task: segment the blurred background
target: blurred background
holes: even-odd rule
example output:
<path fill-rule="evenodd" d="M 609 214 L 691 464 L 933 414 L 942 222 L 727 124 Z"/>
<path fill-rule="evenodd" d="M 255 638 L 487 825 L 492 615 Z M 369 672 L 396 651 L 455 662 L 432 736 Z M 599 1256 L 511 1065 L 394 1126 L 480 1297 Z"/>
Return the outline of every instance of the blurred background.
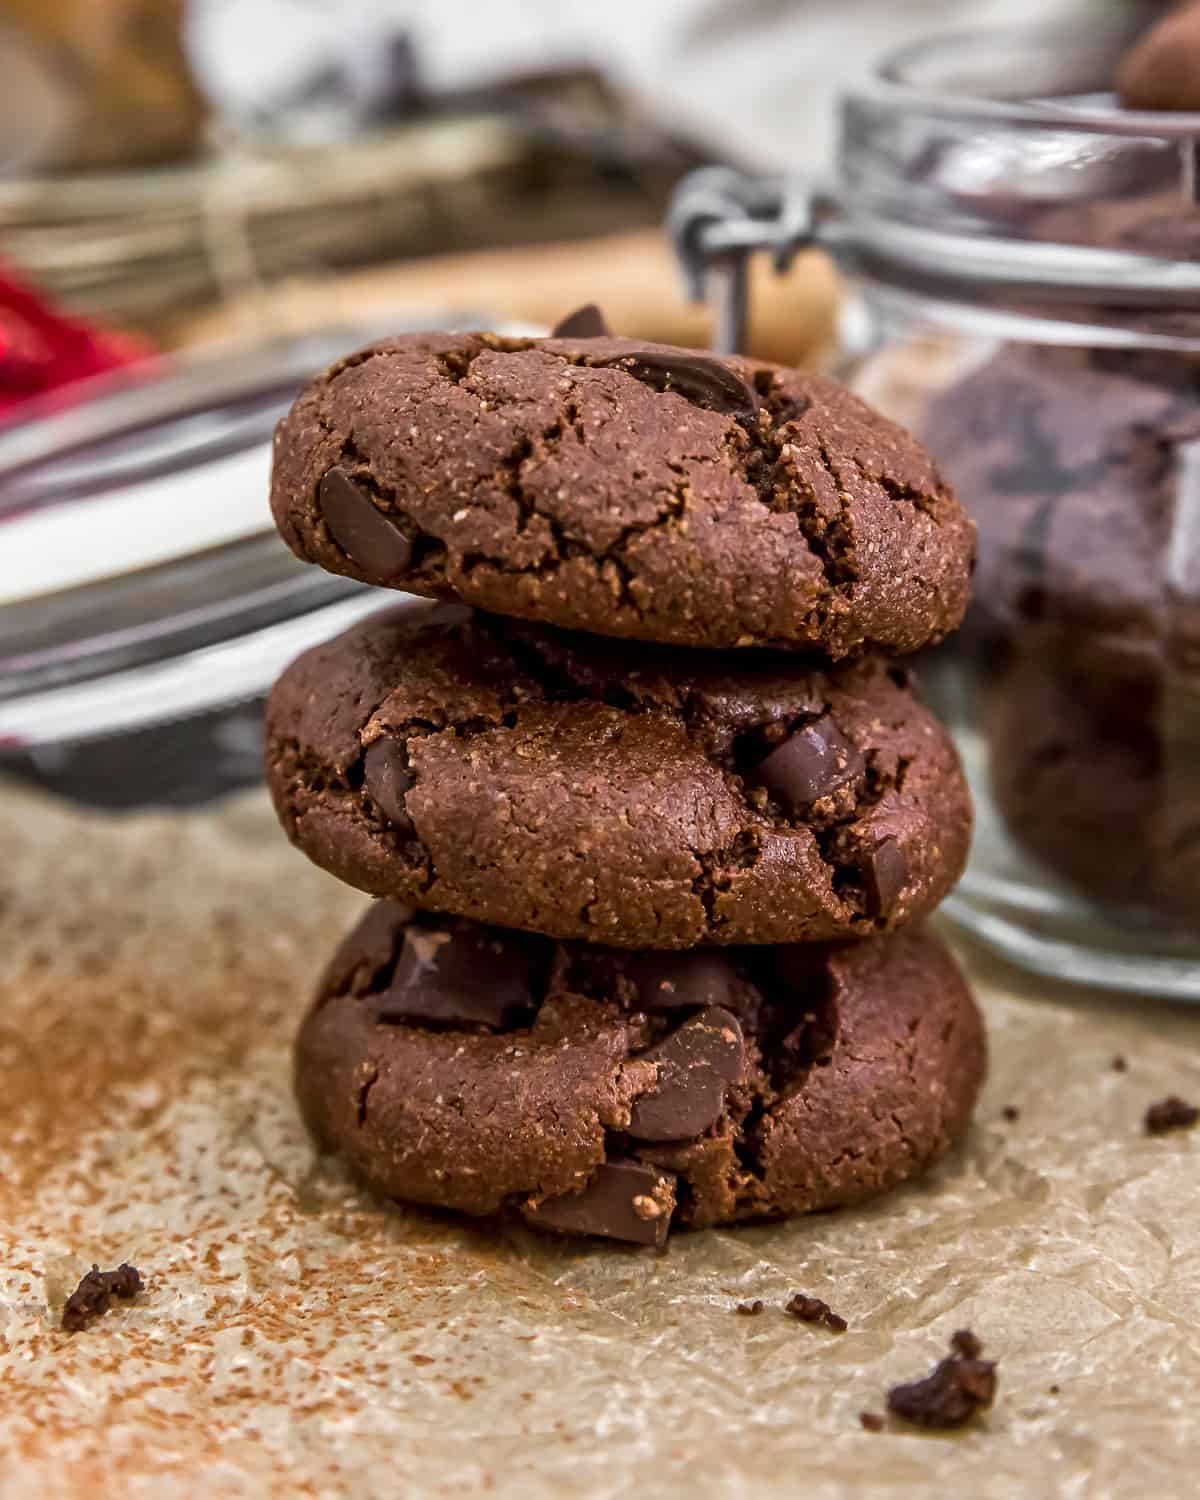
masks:
<path fill-rule="evenodd" d="M 708 309 L 687 303 L 661 222 L 673 187 L 695 165 L 716 162 L 821 183 L 830 178 L 838 90 L 902 41 L 959 28 L 1050 17 L 1082 2 L 1084 22 L 1133 0 L 876 0 L 488 0 L 29 0 L 0 1 L 0 770 L 99 806 L 196 803 L 259 777 L 259 706 L 267 683 L 291 656 L 368 606 L 357 586 L 297 565 L 271 532 L 265 500 L 271 428 L 305 376 L 379 333 L 423 326 L 481 326 L 540 331 L 581 302 L 599 301 L 616 332 L 693 345 L 709 341 Z M 759 256 L 752 267 L 751 350 L 786 363 L 827 360 L 835 348 L 841 289 L 829 259 L 809 251 L 781 277 Z"/>

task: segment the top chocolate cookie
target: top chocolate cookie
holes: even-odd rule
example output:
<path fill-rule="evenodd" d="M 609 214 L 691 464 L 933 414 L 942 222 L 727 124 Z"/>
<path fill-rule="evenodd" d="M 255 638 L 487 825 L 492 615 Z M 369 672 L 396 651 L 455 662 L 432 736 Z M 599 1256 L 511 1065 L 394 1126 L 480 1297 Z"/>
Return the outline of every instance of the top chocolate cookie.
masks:
<path fill-rule="evenodd" d="M 940 639 L 960 624 L 975 546 L 972 525 L 925 451 L 907 434 L 833 381 L 752 361 L 579 333 L 542 340 L 475 334 L 424 333 L 384 340 L 343 359 L 309 385 L 280 424 L 276 437 L 271 506 L 282 535 L 297 556 L 344 575 L 498 613 L 606 635 L 680 645 L 802 647 L 838 659 L 871 647 L 902 654 Z"/>

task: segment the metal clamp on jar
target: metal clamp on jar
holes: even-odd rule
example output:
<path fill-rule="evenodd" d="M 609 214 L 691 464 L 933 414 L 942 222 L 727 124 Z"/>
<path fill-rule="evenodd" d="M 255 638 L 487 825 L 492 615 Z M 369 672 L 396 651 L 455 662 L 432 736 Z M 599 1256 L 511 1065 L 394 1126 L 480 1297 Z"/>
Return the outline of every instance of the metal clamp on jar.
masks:
<path fill-rule="evenodd" d="M 927 659 L 926 688 L 956 728 L 975 791 L 980 821 L 970 871 L 946 910 L 992 948 L 1038 971 L 1117 988 L 1200 999 L 1200 205 L 1200 115 L 1124 111 L 1110 86 L 1133 33 L 1123 24 L 978 32 L 906 48 L 842 103 L 838 190 L 832 197 L 714 169 L 693 174 L 678 189 L 669 224 L 692 295 L 716 296 L 715 345 L 736 351 L 746 328 L 746 259 L 764 249 L 781 264 L 811 242 L 828 247 L 850 278 L 844 372 L 869 399 L 923 436 L 977 520 L 981 542 L 974 603 L 962 636 Z"/>

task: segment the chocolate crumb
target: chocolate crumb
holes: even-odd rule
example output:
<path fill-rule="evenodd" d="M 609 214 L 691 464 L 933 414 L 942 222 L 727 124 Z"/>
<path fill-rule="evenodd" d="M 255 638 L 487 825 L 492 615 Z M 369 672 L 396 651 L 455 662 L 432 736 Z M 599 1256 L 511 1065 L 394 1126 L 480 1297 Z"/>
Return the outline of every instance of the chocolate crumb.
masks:
<path fill-rule="evenodd" d="M 864 1411 L 859 1414 L 860 1425 L 867 1431 L 874 1433 L 882 1432 L 885 1427 L 885 1420 L 879 1413 Z"/>
<path fill-rule="evenodd" d="M 1152 1105 L 1146 1111 L 1144 1122 L 1146 1133 L 1158 1135 L 1194 1126 L 1200 1118 L 1200 1108 L 1190 1104 L 1178 1096 L 1172 1095 Z"/>
<path fill-rule="evenodd" d="M 1126 1059 L 1123 1055 L 1117 1055 L 1112 1058 L 1111 1067 L 1113 1071 L 1122 1073 L 1128 1071 L 1128 1063 Z"/>
<path fill-rule="evenodd" d="M 1013 1122 L 1017 1121 L 1020 1116 L 1020 1112 L 1018 1108 L 1009 1104 L 1002 1109 L 1002 1116 L 1006 1121 Z"/>
<path fill-rule="evenodd" d="M 113 1297 L 130 1299 L 145 1288 L 138 1269 L 127 1263 L 122 1263 L 113 1271 L 101 1272 L 96 1264 L 82 1279 L 76 1289 L 67 1299 L 62 1312 L 61 1325 L 64 1330 L 73 1333 L 83 1330 L 88 1324 L 108 1311 Z"/>
<path fill-rule="evenodd" d="M 739 1303 L 736 1308 L 737 1313 L 743 1315 L 748 1316 L 761 1314 L 764 1310 L 764 1303 L 761 1299 L 756 1301 Z"/>
<path fill-rule="evenodd" d="M 786 1305 L 785 1311 L 801 1321 L 809 1323 L 822 1323 L 831 1331 L 839 1333 L 846 1331 L 848 1325 L 844 1318 L 832 1311 L 828 1304 L 822 1300 L 802 1293 L 796 1293 Z"/>
<path fill-rule="evenodd" d="M 921 1380 L 892 1387 L 887 1394 L 888 1409 L 893 1414 L 915 1425 L 931 1428 L 949 1428 L 965 1425 L 979 1410 L 992 1406 L 996 1390 L 996 1362 L 981 1359 L 983 1344 L 969 1329 L 955 1332 L 951 1340 L 951 1354 L 940 1362 L 928 1376 Z"/>
<path fill-rule="evenodd" d="M 1060 1392 L 1060 1386 L 1057 1384 L 1052 1384 L 1049 1388 L 1049 1393 L 1053 1395 L 1058 1395 Z"/>

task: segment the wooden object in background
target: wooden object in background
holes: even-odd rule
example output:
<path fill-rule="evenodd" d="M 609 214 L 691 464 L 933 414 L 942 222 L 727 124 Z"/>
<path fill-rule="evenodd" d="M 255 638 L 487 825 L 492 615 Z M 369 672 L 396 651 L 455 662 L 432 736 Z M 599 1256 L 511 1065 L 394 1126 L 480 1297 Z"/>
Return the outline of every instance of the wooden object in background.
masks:
<path fill-rule="evenodd" d="M 193 153 L 201 144 L 208 109 L 193 79 L 181 42 L 186 0 L 0 0 L 0 18 L 39 61 L 43 78 L 55 96 L 55 123 L 37 166 L 44 168 L 103 168 L 177 160 Z M 9 119 L 9 129 L 19 131 L 21 121 Z"/>
<path fill-rule="evenodd" d="M 388 314 L 435 312 L 486 315 L 498 321 L 550 326 L 576 305 L 597 301 L 616 333 L 693 346 L 708 344 L 711 320 L 708 309 L 687 304 L 666 237 L 654 228 L 571 242 L 552 242 L 403 261 L 350 274 L 289 280 L 188 318 L 169 330 L 173 342 L 184 344 L 258 339 L 331 323 L 386 319 Z M 818 251 L 800 255 L 788 276 L 775 276 L 766 257 L 758 257 L 752 266 L 750 349 L 756 356 L 784 363 L 810 363 L 829 350 L 834 340 L 839 281 L 830 261 Z"/>

